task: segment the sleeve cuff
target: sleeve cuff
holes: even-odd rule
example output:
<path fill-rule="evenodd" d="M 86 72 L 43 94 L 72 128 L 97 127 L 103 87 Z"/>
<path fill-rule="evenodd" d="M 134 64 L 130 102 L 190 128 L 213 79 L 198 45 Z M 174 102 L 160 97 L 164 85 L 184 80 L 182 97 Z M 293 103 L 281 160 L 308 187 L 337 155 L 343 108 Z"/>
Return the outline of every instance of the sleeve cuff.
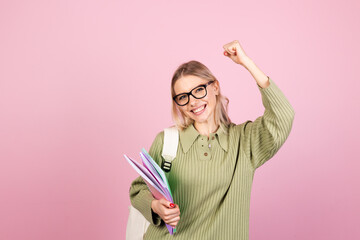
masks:
<path fill-rule="evenodd" d="M 289 102 L 284 94 L 273 80 L 268 76 L 269 81 L 270 83 L 268 87 L 264 88 L 263 88 L 258 85 L 258 89 L 259 89 L 262 96 L 262 101 L 265 108 L 266 109 L 272 109 L 272 111 L 277 111 L 278 116 L 280 114 L 287 117 L 290 117 L 290 119 L 293 119 L 295 112 L 293 108 Z"/>
<path fill-rule="evenodd" d="M 144 205 L 141 206 L 139 210 L 140 212 L 144 212 L 145 213 L 144 217 L 152 224 L 156 226 L 158 226 L 161 224 L 161 220 L 160 216 L 153 211 L 151 207 L 152 200 L 154 200 L 154 198 L 149 191 L 149 195 L 144 195 L 144 200 L 143 198 Z"/>
<path fill-rule="evenodd" d="M 270 88 L 273 83 L 272 79 L 268 76 L 267 77 L 270 83 L 269 86 L 268 86 L 265 88 L 261 87 L 257 82 L 257 85 L 260 90 L 265 89 L 266 89 Z"/>

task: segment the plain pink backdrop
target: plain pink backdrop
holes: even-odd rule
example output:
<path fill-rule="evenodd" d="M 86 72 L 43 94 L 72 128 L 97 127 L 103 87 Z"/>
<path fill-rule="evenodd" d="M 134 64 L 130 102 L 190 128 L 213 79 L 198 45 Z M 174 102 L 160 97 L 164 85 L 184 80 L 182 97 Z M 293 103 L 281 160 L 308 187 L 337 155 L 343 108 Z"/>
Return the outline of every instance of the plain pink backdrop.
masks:
<path fill-rule="evenodd" d="M 57 0 L 9 1 L 1 0 L 0 6 L 0 240 L 113 240 L 124 239 L 129 203 L 128 191 L 132 180 L 138 176 L 123 158 L 124 153 L 138 160 L 141 147 L 149 148 L 156 134 L 164 128 L 173 124 L 170 113 L 170 79 L 177 66 L 186 61 L 197 60 L 208 66 L 220 82 L 223 94 L 230 99 L 229 111 L 232 121 L 238 124 L 262 116 L 264 109 L 255 81 L 247 70 L 223 55 L 223 45 L 236 39 L 263 72 L 272 78 L 288 98 L 296 113 L 292 131 L 284 145 L 274 157 L 256 171 L 252 190 L 250 216 L 250 240 L 324 239 L 331 240 L 360 238 L 359 139 L 360 98 L 358 93 L 360 85 L 359 71 L 360 39 L 359 29 L 355 25 L 360 22 L 358 1 L 164 1 Z"/>

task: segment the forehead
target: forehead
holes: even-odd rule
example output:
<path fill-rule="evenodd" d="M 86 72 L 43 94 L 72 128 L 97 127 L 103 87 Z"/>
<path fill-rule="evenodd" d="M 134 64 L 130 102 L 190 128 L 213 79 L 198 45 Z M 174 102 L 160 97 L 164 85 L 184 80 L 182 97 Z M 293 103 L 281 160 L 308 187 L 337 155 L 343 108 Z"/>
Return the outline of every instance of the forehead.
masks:
<path fill-rule="evenodd" d="M 178 94 L 191 91 L 191 90 L 199 85 L 207 83 L 208 81 L 196 76 L 190 75 L 179 78 L 176 82 L 175 81 L 174 88 L 175 94 Z"/>

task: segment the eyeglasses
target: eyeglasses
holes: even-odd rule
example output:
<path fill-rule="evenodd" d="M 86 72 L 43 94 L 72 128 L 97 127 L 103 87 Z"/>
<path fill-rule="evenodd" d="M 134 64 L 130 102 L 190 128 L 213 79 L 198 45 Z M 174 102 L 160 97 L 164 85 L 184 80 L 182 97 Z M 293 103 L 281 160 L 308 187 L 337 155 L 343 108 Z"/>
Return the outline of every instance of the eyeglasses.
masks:
<path fill-rule="evenodd" d="M 215 81 L 209 81 L 208 83 L 201 85 L 198 86 L 191 90 L 190 92 L 186 93 L 182 93 L 175 96 L 173 98 L 177 105 L 182 106 L 188 104 L 190 97 L 191 94 L 194 98 L 199 99 L 203 98 L 207 95 L 207 91 L 206 87 L 214 82 Z"/>

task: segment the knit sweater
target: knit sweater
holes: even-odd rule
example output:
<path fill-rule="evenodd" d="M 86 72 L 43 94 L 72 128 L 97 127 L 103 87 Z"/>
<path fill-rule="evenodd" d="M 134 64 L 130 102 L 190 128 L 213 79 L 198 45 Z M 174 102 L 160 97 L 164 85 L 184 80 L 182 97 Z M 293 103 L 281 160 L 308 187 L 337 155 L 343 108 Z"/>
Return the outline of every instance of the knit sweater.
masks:
<path fill-rule="evenodd" d="M 262 97 L 262 102 L 265 108 L 264 114 L 253 121 L 248 120 L 241 124 L 231 124 L 227 127 L 224 125 L 215 132 L 208 137 L 200 134 L 193 125 L 180 132 L 177 155 L 172 164 L 171 171 L 166 173 L 175 203 L 179 205 L 180 213 L 180 219 L 177 225 L 175 235 L 170 235 L 163 220 L 151 210 L 151 203 L 154 198 L 141 177 L 136 178 L 132 183 L 129 191 L 131 204 L 143 214 L 150 224 L 145 234 L 144 239 L 160 240 L 171 239 L 187 240 L 191 239 L 238 240 L 247 240 L 249 236 L 249 216 L 251 189 L 255 170 L 276 154 L 289 135 L 292 127 L 295 112 L 285 96 L 271 78 L 269 87 L 263 88 L 257 85 Z M 158 133 L 148 152 L 160 167 L 163 160 L 161 154 L 163 145 L 164 131 Z"/>

